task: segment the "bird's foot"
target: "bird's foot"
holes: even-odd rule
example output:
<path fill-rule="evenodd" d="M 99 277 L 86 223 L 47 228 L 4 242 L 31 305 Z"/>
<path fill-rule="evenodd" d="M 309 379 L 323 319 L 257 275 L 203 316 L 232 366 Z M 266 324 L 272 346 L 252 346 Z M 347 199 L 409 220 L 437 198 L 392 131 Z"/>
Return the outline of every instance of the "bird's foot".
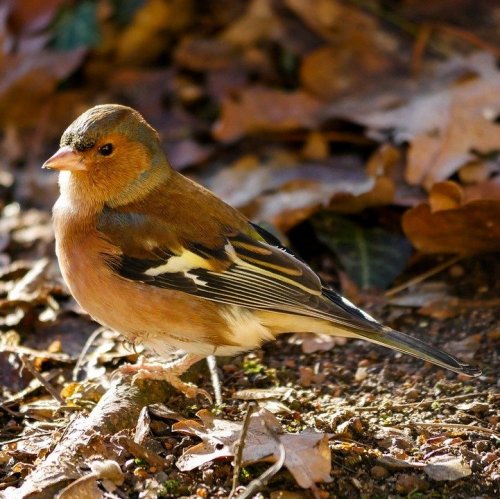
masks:
<path fill-rule="evenodd" d="M 120 367 L 116 370 L 121 374 L 128 375 L 133 375 L 133 381 L 150 379 L 151 380 L 161 380 L 166 381 L 179 391 L 189 398 L 194 398 L 199 395 L 203 396 L 213 405 L 212 398 L 208 392 L 190 383 L 181 380 L 180 376 L 192 365 L 200 359 L 199 357 L 194 358 L 194 356 L 187 355 L 177 361 L 169 363 L 153 362 L 148 363 L 143 361 L 136 364 L 127 364 Z"/>

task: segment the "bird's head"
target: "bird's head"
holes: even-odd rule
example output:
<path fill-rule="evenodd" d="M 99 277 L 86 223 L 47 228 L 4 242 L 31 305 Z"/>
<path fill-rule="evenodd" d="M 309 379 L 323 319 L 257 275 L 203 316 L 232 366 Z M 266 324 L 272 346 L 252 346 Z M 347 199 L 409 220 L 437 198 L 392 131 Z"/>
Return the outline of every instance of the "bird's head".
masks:
<path fill-rule="evenodd" d="M 137 111 L 125 106 L 113 104 L 94 106 L 82 114 L 66 129 L 61 138 L 59 150 L 43 164 L 43 168 L 51 169 L 60 171 L 60 180 L 61 190 L 68 189 L 83 191 L 79 194 L 86 194 L 88 199 L 115 205 L 123 204 L 150 190 L 159 179 L 168 175 L 170 168 L 162 150 L 157 132 L 149 125 Z"/>

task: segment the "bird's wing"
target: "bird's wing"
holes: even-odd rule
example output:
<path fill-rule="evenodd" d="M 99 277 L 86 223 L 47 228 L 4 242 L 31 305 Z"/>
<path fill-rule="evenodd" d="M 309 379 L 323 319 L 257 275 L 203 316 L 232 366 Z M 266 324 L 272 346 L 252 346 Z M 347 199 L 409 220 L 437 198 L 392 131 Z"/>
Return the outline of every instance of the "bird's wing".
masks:
<path fill-rule="evenodd" d="M 157 287 L 180 291 L 217 302 L 257 309 L 309 316 L 332 321 L 349 329 L 378 330 L 382 327 L 373 319 L 333 291 L 325 288 L 313 270 L 288 250 L 279 244 L 279 240 L 259 227 L 249 224 L 241 230 L 226 231 L 221 244 L 209 246 L 201 242 L 169 240 L 167 223 L 149 218 L 137 213 L 119 213 L 109 210 L 102 215 L 97 228 L 118 250 L 117 255 L 104 255 L 109 265 L 120 277 Z"/>

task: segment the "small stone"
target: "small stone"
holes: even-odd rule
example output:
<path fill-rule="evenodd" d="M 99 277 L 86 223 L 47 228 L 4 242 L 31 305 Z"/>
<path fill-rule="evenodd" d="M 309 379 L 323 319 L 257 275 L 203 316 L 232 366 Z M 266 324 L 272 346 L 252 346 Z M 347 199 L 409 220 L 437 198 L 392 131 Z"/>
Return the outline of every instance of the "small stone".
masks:
<path fill-rule="evenodd" d="M 203 470 L 202 474 L 203 482 L 207 484 L 208 485 L 212 485 L 212 484 L 214 480 L 214 473 L 213 469 L 205 469 L 207 470 Z"/>
<path fill-rule="evenodd" d="M 358 367 L 354 376 L 355 381 L 360 382 L 364 380 L 368 377 L 368 368 L 366 367 Z"/>
<path fill-rule="evenodd" d="M 449 272 L 450 276 L 456 278 L 461 277 L 463 276 L 465 272 L 464 268 L 460 265 L 453 265 L 449 270 Z"/>
<path fill-rule="evenodd" d="M 410 494 L 411 492 L 420 491 L 422 492 L 428 490 L 429 486 L 428 482 L 416 476 L 408 474 L 401 474 L 397 479 L 395 487 L 397 492 L 401 494 Z"/>
<path fill-rule="evenodd" d="M 420 392 L 416 389 L 411 389 L 406 392 L 406 398 L 413 401 L 419 399 L 421 396 Z"/>
<path fill-rule="evenodd" d="M 305 388 L 310 387 L 311 384 L 313 379 L 314 374 L 313 369 L 307 366 L 301 366 L 299 369 L 300 378 L 299 378 L 298 382 L 301 386 Z"/>
<path fill-rule="evenodd" d="M 198 487 L 196 490 L 196 496 L 204 498 L 207 498 L 208 496 L 208 490 L 204 487 Z"/>
<path fill-rule="evenodd" d="M 370 472 L 372 477 L 376 479 L 381 479 L 385 478 L 389 475 L 389 471 L 384 467 L 382 466 L 376 465 L 371 468 Z"/>
<path fill-rule="evenodd" d="M 500 420 L 499 416 L 495 415 L 493 415 L 486 418 L 486 420 L 492 425 L 497 425 Z"/>
<path fill-rule="evenodd" d="M 490 452 L 488 452 L 483 456 L 481 460 L 481 464 L 485 465 L 489 465 L 490 464 L 497 459 L 497 457 L 496 453 Z"/>
<path fill-rule="evenodd" d="M 469 461 L 469 467 L 470 467 L 472 472 L 479 472 L 482 470 L 482 466 L 481 465 L 477 460 L 473 459 Z"/>
<path fill-rule="evenodd" d="M 145 479 L 149 477 L 149 473 L 143 468 L 138 468 L 140 467 L 136 468 L 135 468 L 133 472 L 134 476 L 135 476 L 141 479 Z"/>

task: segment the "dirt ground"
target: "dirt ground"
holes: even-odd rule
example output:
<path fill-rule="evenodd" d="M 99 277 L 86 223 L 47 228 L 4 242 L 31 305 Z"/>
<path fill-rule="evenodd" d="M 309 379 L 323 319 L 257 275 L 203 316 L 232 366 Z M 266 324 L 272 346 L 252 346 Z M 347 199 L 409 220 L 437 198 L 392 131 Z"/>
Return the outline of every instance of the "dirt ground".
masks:
<path fill-rule="evenodd" d="M 484 369 L 480 378 L 467 378 L 363 341 L 350 341 L 343 345 L 323 344 L 327 351 L 303 352 L 312 348 L 311 338 L 285 336 L 255 352 L 229 359 L 219 359 L 224 404 L 211 409 L 218 418 L 229 421 L 242 421 L 248 408 L 246 399 L 267 398 L 258 402 L 275 413 L 283 430 L 294 434 L 308 427 L 328 434 L 331 453 L 330 483 L 318 484 L 314 490 L 302 490 L 285 467 L 278 471 L 261 490 L 261 497 L 497 497 L 500 485 L 498 366 L 499 319 L 500 263 L 497 255 L 485 255 L 461 260 L 442 272 L 387 299 L 379 294 L 361 296 L 365 308 L 389 324 L 439 346 Z M 57 268 L 49 263 L 45 274 L 27 270 L 21 258 L 1 277 L 4 290 L 26 280 L 17 304 L 4 299 L 2 328 L 6 339 L 14 323 L 21 336 L 3 341 L 0 356 L 2 379 L 0 482 L 6 497 L 15 497 L 13 487 L 25 486 L 62 440 L 73 438 L 68 424 L 95 409 L 95 403 L 110 385 L 110 378 L 116 365 L 136 360 L 138 355 L 115 334 L 101 334 L 84 357 L 78 380 L 87 377 L 90 381 L 71 382 L 72 372 L 86 340 L 98 326 L 80 311 L 58 283 Z M 120 486 L 98 479 L 94 497 L 227 497 L 231 489 L 233 473 L 232 459 L 217 459 L 185 473 L 176 467 L 176 460 L 200 439 L 173 431 L 172 425 L 183 418 L 196 419 L 197 410 L 211 407 L 206 400 L 191 400 L 171 390 L 160 408 L 149 412 L 148 435 L 140 445 L 160 458 L 160 464 L 127 445 L 112 454 L 121 471 Z M 440 481 L 427 474 L 424 462 L 438 458 L 459 463 L 458 470 L 446 467 Z M 271 464 L 261 462 L 243 467 L 238 480 L 243 487 L 262 474 Z M 208 391 L 213 390 L 206 366 L 201 364 L 190 373 L 191 380 Z M 86 455 L 73 479 L 89 472 L 91 457 L 108 455 L 99 446 L 94 455 Z M 30 367 L 49 381 L 57 397 L 32 382 Z M 399 282 L 414 278 L 431 261 L 419 262 Z M 425 307 L 418 306 L 429 291 L 439 289 L 438 298 Z M 330 269 L 321 267 L 328 258 L 318 258 L 318 270 L 328 277 Z M 108 446 L 114 435 L 103 435 L 102 440 Z M 118 435 L 134 435 L 129 429 Z"/>

